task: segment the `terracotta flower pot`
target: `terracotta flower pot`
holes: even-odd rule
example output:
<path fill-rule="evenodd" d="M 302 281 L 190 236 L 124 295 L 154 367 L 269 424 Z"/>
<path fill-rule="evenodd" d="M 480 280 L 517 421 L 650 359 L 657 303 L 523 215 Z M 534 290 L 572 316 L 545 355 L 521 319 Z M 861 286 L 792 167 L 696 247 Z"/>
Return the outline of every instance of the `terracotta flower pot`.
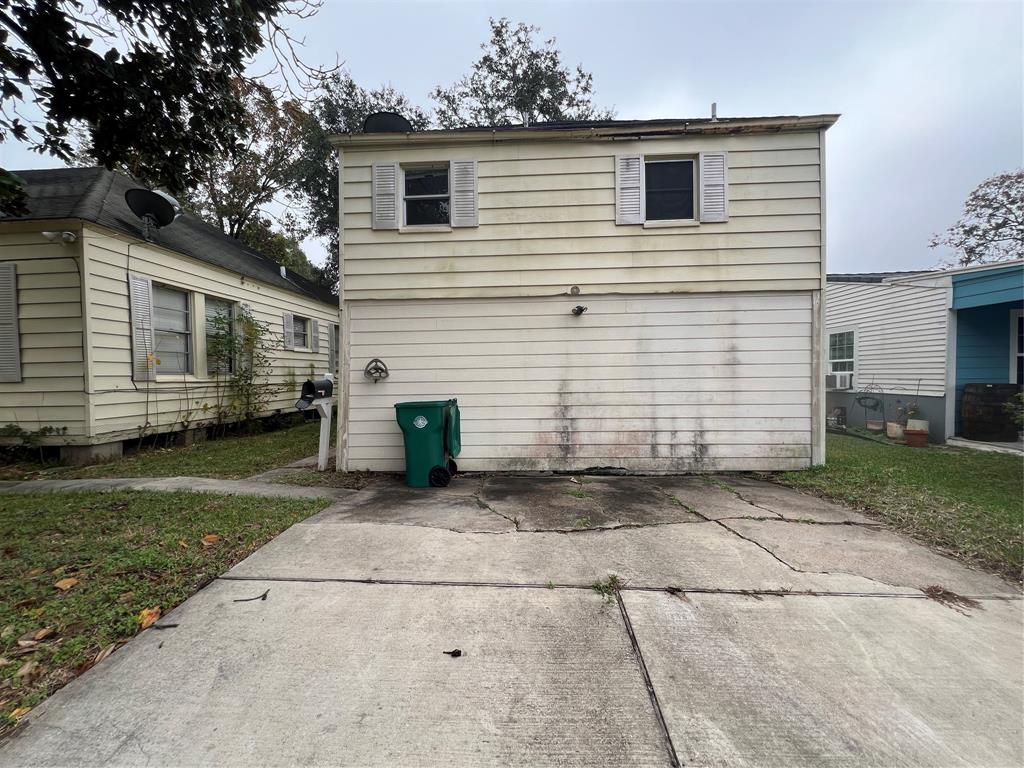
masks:
<path fill-rule="evenodd" d="M 929 434 L 928 430 L 919 430 L 906 428 L 904 431 L 904 437 L 906 445 L 912 447 L 926 447 L 928 443 L 928 438 Z"/>

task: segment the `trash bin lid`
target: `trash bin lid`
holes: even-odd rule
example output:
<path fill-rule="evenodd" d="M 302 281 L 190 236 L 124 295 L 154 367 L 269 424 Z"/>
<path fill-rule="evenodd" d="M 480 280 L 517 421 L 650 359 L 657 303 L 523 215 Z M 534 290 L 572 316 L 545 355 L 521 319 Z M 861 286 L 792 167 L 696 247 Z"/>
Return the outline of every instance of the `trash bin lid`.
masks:
<path fill-rule="evenodd" d="M 444 408 L 449 407 L 451 400 L 442 400 L 440 401 L 416 401 L 395 403 L 395 408 L 400 409 L 413 408 L 417 409 L 428 408 Z"/>

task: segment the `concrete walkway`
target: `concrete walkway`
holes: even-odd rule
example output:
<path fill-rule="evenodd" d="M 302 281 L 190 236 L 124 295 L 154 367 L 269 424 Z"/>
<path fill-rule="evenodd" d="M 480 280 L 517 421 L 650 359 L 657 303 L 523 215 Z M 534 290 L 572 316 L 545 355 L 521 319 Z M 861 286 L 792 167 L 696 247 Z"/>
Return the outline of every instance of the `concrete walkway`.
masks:
<path fill-rule="evenodd" d="M 311 487 L 270 482 L 251 479 L 237 480 L 182 476 L 181 477 L 151 478 L 58 479 L 17 481 L 0 481 L 0 493 L 30 493 L 68 491 L 154 490 L 161 491 L 189 491 L 285 498 L 320 498 L 343 499 L 355 492 L 350 490 L 327 487 Z"/>
<path fill-rule="evenodd" d="M 413 491 L 389 480 L 342 496 L 333 506 L 282 534 L 28 715 L 0 753 L 2 766 L 40 765 L 653 766 L 690 765 L 845 766 L 1020 765 L 1024 760 L 1021 596 L 1017 587 L 929 550 L 841 506 L 746 478 L 588 478 L 581 486 L 566 477 L 459 477 L 448 489 Z M 622 589 L 604 589 L 615 574 Z M 269 590 L 266 600 L 244 601 Z"/>

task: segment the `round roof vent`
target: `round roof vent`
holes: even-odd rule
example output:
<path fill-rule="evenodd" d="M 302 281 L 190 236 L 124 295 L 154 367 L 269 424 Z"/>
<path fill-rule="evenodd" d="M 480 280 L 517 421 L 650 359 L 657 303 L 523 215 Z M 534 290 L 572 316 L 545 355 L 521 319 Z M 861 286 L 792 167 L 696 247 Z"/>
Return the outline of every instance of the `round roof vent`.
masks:
<path fill-rule="evenodd" d="M 409 121 L 399 113 L 384 111 L 373 113 L 367 116 L 364 122 L 363 129 L 363 133 L 409 133 L 413 132 L 413 128 Z"/>

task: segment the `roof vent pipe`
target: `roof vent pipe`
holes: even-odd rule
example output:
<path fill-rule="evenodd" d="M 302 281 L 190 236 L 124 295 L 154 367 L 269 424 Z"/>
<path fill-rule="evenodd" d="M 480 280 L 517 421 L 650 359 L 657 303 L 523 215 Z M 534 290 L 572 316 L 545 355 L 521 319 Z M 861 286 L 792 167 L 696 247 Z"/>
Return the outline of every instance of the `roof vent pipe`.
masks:
<path fill-rule="evenodd" d="M 711 122 L 717 122 L 718 118 L 717 117 L 717 103 L 713 102 L 711 106 Z"/>

